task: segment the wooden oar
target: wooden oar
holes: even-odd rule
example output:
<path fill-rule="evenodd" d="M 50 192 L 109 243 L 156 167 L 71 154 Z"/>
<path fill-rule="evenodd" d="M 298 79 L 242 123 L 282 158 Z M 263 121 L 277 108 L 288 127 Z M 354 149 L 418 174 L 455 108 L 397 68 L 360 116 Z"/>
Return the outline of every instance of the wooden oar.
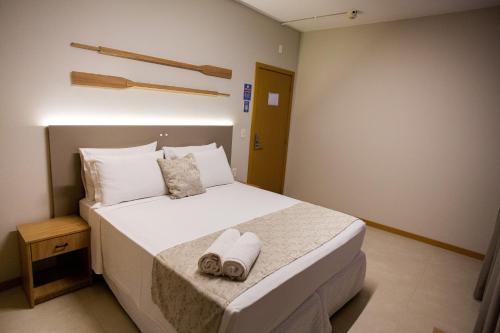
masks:
<path fill-rule="evenodd" d="M 71 80 L 72 84 L 79 85 L 99 87 L 124 89 L 129 88 L 139 88 L 170 92 L 171 92 L 206 95 L 211 96 L 231 96 L 228 94 L 214 91 L 172 86 L 137 82 L 121 77 L 73 71 L 71 73 Z"/>
<path fill-rule="evenodd" d="M 232 75 L 232 70 L 209 65 L 194 65 L 162 58 L 155 57 L 121 50 L 98 46 L 94 46 L 72 42 L 70 46 L 77 48 L 85 49 L 95 51 L 101 54 L 118 57 L 141 61 L 163 65 L 197 71 L 206 75 L 228 79 L 231 79 Z"/>

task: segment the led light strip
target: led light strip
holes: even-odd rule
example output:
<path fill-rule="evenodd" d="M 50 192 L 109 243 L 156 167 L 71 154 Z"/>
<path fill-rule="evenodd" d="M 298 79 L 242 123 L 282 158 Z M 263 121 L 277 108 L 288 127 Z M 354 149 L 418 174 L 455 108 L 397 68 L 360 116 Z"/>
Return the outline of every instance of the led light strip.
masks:
<path fill-rule="evenodd" d="M 173 126 L 233 126 L 233 121 L 230 119 L 184 118 L 173 118 L 151 117 L 143 117 L 139 118 L 129 117 L 107 117 L 77 116 L 73 117 L 63 116 L 53 116 L 42 119 L 42 126 L 57 125 L 132 125 Z"/>

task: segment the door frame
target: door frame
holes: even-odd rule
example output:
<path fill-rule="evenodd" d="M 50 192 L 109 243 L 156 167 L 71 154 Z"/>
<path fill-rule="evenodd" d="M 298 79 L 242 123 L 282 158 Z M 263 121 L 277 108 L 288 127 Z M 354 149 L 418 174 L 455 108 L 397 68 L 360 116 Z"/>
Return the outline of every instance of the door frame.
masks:
<path fill-rule="evenodd" d="M 282 74 L 287 75 L 291 77 L 291 82 L 289 102 L 289 106 L 287 114 L 287 121 L 285 149 L 283 169 L 283 179 L 280 191 L 283 194 L 286 173 L 286 169 L 288 148 L 290 127 L 294 85 L 295 72 L 263 63 L 256 62 L 254 78 L 254 96 L 252 108 L 252 113 L 250 133 L 248 168 L 247 173 L 247 184 L 248 182 L 249 176 L 253 170 L 253 161 L 254 155 L 253 142 L 255 133 L 254 132 L 254 126 L 256 114 L 256 98 L 257 90 L 259 86 L 259 77 L 258 73 L 259 69 L 262 69 L 276 72 Z"/>

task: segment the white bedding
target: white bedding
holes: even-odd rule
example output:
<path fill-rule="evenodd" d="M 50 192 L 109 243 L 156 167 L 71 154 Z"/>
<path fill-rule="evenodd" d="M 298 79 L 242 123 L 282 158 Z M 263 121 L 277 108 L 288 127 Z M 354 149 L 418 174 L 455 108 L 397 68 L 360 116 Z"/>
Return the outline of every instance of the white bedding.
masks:
<path fill-rule="evenodd" d="M 155 324 L 158 330 L 174 331 L 151 300 L 150 291 L 152 261 L 156 254 L 170 247 L 290 206 L 299 201 L 287 197 L 239 183 L 209 188 L 205 194 L 177 200 L 173 200 L 166 196 L 155 197 L 93 209 L 84 199 L 80 203 L 80 215 L 91 224 L 92 242 L 92 265 L 95 272 L 104 275 L 121 295 L 121 298 L 134 303 L 135 307 L 146 313 Z M 249 331 L 269 331 L 286 319 L 292 312 L 329 279 L 349 264 L 359 254 L 364 234 L 364 222 L 358 220 L 332 240 L 267 277 L 234 300 L 226 309 L 220 331 L 242 332 Z M 150 324 L 148 330 L 155 331 Z"/>

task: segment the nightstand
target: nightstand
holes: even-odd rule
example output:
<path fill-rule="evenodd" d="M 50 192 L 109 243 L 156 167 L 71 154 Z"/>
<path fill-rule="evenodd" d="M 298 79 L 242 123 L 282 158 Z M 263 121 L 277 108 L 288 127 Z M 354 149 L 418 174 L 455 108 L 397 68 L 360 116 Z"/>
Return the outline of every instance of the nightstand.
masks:
<path fill-rule="evenodd" d="M 90 227 L 84 220 L 77 216 L 65 216 L 34 223 L 17 225 L 22 270 L 23 286 L 31 307 L 37 304 L 68 292 L 91 284 L 92 280 L 90 261 Z"/>

